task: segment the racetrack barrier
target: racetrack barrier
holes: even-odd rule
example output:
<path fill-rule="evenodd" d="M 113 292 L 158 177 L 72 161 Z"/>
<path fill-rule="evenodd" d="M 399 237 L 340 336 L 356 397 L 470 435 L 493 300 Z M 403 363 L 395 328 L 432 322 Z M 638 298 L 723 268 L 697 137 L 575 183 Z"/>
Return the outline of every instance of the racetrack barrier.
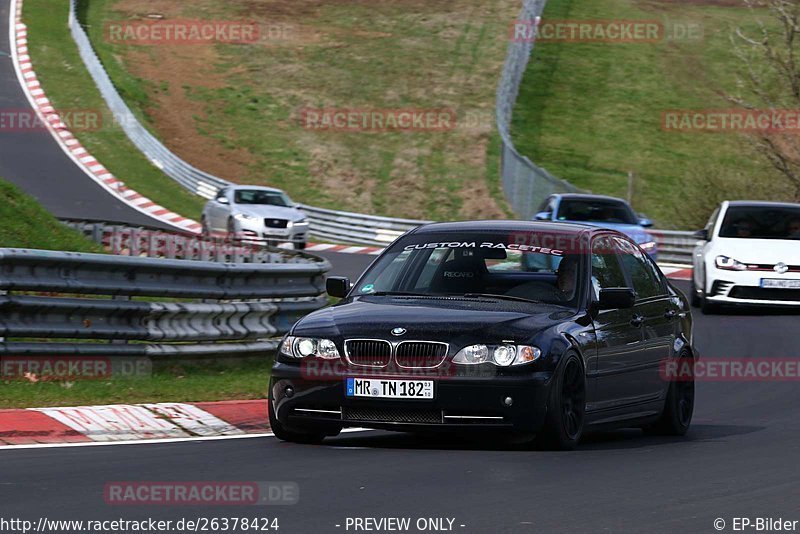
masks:
<path fill-rule="evenodd" d="M 284 334 L 302 316 L 325 305 L 324 276 L 331 266 L 327 261 L 241 264 L 162 259 L 23 249 L 0 249 L 0 337 L 0 355 L 88 355 L 111 356 L 198 355 L 228 356 L 264 353 L 276 347 L 275 337 Z M 74 340 L 108 340 L 109 344 L 82 342 Z"/>

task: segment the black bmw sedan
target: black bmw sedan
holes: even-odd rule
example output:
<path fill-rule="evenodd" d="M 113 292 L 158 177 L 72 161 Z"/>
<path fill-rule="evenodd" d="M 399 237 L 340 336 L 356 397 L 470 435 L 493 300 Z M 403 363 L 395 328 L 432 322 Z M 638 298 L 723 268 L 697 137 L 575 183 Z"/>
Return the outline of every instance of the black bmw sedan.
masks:
<path fill-rule="evenodd" d="M 613 427 L 635 427 L 676 435 L 687 433 L 695 402 L 692 373 L 673 371 L 690 368 L 697 355 L 692 345 L 692 320 L 686 298 L 672 286 L 652 260 L 631 239 L 616 231 L 575 224 L 509 221 L 478 221 L 427 225 L 405 234 L 384 251 L 354 285 L 345 278 L 328 278 L 328 293 L 342 301 L 301 319 L 281 342 L 270 382 L 269 418 L 274 435 L 283 440 L 312 443 L 337 434 L 346 426 L 408 431 L 499 431 L 553 450 L 574 448 L 586 430 Z"/>

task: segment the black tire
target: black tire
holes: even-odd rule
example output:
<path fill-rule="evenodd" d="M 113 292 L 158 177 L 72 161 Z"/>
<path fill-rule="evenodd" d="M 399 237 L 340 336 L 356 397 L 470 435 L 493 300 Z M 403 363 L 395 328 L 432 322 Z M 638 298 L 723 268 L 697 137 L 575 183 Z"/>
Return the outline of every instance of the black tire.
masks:
<path fill-rule="evenodd" d="M 584 430 L 586 394 L 586 383 L 584 369 L 581 360 L 576 353 L 570 351 L 566 355 L 560 370 L 554 378 L 550 390 L 545 423 L 536 438 L 536 444 L 538 448 L 546 450 L 572 450 L 578 445 Z"/>
<path fill-rule="evenodd" d="M 690 286 L 690 303 L 693 308 L 697 308 L 701 306 L 701 300 L 699 295 L 693 277 Z"/>
<path fill-rule="evenodd" d="M 664 409 L 659 419 L 653 424 L 644 429 L 647 433 L 654 434 L 676 436 L 681 436 L 685 435 L 691 424 L 693 414 L 695 397 L 695 385 L 693 373 L 687 378 L 671 381 L 665 401 Z M 683 362 L 693 363 L 693 359 L 687 350 L 680 354 L 681 370 Z M 680 373 L 683 378 L 686 373 Z"/>
<path fill-rule="evenodd" d="M 208 225 L 207 219 L 204 215 L 201 219 L 201 235 L 204 237 L 208 237 L 211 235 L 210 228 Z"/>
<path fill-rule="evenodd" d="M 304 444 L 320 444 L 328 434 L 320 432 L 300 432 L 286 429 L 278 420 L 274 411 L 272 400 L 268 400 L 268 411 L 271 430 L 278 439 L 289 442 Z"/>
<path fill-rule="evenodd" d="M 719 312 L 720 308 L 719 304 L 709 301 L 704 294 L 701 299 L 700 306 L 701 310 L 704 315 L 711 315 L 715 314 Z"/>
<path fill-rule="evenodd" d="M 306 241 L 300 241 L 302 242 L 297 242 L 295 245 L 295 249 L 298 250 L 305 250 L 307 245 Z"/>

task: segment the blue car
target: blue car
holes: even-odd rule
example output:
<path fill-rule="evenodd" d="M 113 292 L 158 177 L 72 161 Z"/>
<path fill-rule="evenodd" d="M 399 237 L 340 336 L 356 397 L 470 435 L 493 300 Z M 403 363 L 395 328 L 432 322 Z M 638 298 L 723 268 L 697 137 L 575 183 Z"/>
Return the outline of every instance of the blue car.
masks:
<path fill-rule="evenodd" d="M 561 222 L 577 222 L 616 230 L 626 235 L 636 242 L 653 260 L 657 259 L 657 244 L 654 237 L 644 229 L 653 226 L 652 221 L 636 213 L 627 202 L 621 199 L 606 196 L 582 194 L 555 194 L 550 196 L 543 202 L 534 220 Z"/>

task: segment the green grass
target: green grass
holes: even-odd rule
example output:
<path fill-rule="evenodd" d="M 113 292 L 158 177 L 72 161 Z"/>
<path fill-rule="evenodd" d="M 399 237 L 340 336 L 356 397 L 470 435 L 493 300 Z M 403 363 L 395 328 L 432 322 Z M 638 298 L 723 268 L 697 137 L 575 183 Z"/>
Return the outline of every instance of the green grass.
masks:
<path fill-rule="evenodd" d="M 288 0 L 276 11 L 256 8 L 247 1 L 202 0 L 180 5 L 156 0 L 147 11 L 167 11 L 179 17 L 257 20 L 267 25 L 276 23 L 274 12 L 284 15 L 277 21 L 291 28 L 289 40 L 256 45 L 216 45 L 212 59 L 193 60 L 186 47 L 175 47 L 174 56 L 186 66 L 198 61 L 187 77 L 200 70 L 221 83 L 191 81 L 163 72 L 164 80 L 146 80 L 136 77 L 134 63 L 158 62 L 155 51 L 108 41 L 103 35 L 104 22 L 143 15 L 123 11 L 125 3 L 118 0 L 83 0 L 90 39 L 115 83 L 131 107 L 156 131 L 163 119 L 158 102 L 162 96 L 202 111 L 185 116 L 194 126 L 187 135 L 234 155 L 244 150 L 247 162 L 234 181 L 279 186 L 299 201 L 332 208 L 387 215 L 439 219 L 505 216 L 510 212 L 498 189 L 496 135 L 492 118 L 495 88 L 506 49 L 507 26 L 519 9 L 517 0 L 466 0 L 455 9 L 449 1 L 438 0 L 410 5 L 399 3 L 366 4 L 357 0 L 320 5 L 308 14 Z M 463 122 L 469 114 L 482 117 L 476 128 L 460 127 L 446 133 L 352 133 L 311 131 L 300 126 L 298 110 L 304 107 L 347 108 L 453 108 Z M 34 44 L 54 38 L 31 30 L 29 38 Z M 70 87 L 81 82 L 68 79 Z M 59 88 L 46 86 L 48 93 Z"/>
<path fill-rule="evenodd" d="M 696 227 L 708 217 L 713 203 L 721 197 L 786 198 L 786 185 L 759 156 L 754 154 L 745 140 L 736 134 L 676 133 L 662 130 L 661 111 L 675 109 L 733 108 L 720 94 L 735 91 L 738 65 L 730 43 L 731 30 L 740 24 L 751 28 L 757 16 L 767 17 L 765 9 L 756 14 L 741 7 L 698 6 L 688 2 L 640 2 L 633 0 L 549 0 L 543 18 L 581 20 L 656 20 L 698 24 L 703 31 L 701 40 L 667 40 L 653 44 L 550 42 L 537 44 L 522 85 L 511 131 L 519 151 L 555 175 L 591 192 L 626 197 L 628 171 L 635 172 L 634 207 L 655 219 L 659 227 Z"/>
<path fill-rule="evenodd" d="M 158 364 L 151 377 L 64 381 L 42 381 L 34 383 L 24 380 L 7 380 L 0 383 L 0 408 L 13 408 L 159 402 L 191 402 L 254 399 L 266 398 L 271 365 L 271 359 L 257 361 L 249 360 L 236 366 L 220 364 L 210 365 Z"/>
<path fill-rule="evenodd" d="M 86 252 L 103 252 L 101 247 L 88 240 L 78 233 L 63 225 L 43 208 L 31 197 L 24 193 L 15 186 L 0 179 L 0 247 L 9 248 L 26 248 Z M 48 231 L 41 231 L 44 227 Z"/>
<path fill-rule="evenodd" d="M 103 115 L 103 126 L 95 131 L 72 131 L 82 144 L 107 168 L 131 188 L 171 210 L 191 218 L 199 218 L 203 203 L 201 198 L 190 193 L 166 176 L 146 159 L 127 138 L 122 130 L 114 121 L 100 94 L 82 63 L 76 46 L 70 35 L 67 23 L 69 2 L 48 0 L 25 0 L 23 7 L 23 18 L 28 27 L 29 50 L 36 73 L 48 97 L 56 109 L 67 110 L 93 110 Z M 144 98 L 141 94 L 131 93 L 137 85 L 132 83 L 123 87 L 126 98 Z M 123 73 L 111 71 L 118 78 Z"/>

